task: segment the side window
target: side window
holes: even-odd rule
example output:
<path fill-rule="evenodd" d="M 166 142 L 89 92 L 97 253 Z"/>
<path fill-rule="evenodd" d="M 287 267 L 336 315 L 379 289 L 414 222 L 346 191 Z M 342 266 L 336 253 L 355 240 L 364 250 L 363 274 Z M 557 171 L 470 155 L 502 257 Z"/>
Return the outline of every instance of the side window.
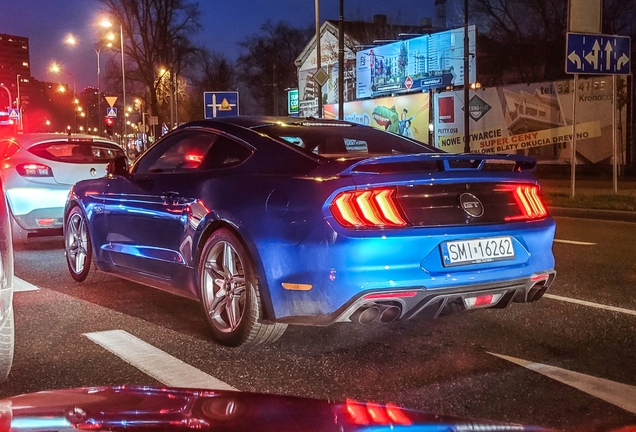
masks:
<path fill-rule="evenodd" d="M 201 168 L 205 170 L 210 169 L 214 169 L 227 168 L 239 165 L 249 157 L 252 153 L 252 151 L 243 145 L 224 136 L 219 136 L 215 141 L 202 163 Z"/>
<path fill-rule="evenodd" d="M 182 133 L 176 134 L 161 141 L 142 158 L 135 168 L 134 173 L 168 173 L 184 171 L 193 171 L 199 169 L 205 156 L 218 136 L 209 132 L 201 131 L 183 131 Z"/>

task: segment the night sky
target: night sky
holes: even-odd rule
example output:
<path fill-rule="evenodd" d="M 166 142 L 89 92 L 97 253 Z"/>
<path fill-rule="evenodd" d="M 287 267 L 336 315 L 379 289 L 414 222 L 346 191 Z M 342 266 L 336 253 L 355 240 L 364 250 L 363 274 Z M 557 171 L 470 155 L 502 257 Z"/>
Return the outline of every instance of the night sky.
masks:
<path fill-rule="evenodd" d="M 44 81 L 58 81 L 71 83 L 71 78 L 66 75 L 56 76 L 48 71 L 48 65 L 55 61 L 76 78 L 78 90 L 83 87 L 96 84 L 97 57 L 92 48 L 97 39 L 98 31 L 93 24 L 102 5 L 96 0 L 68 0 L 60 1 L 38 0 L 0 0 L 0 32 L 28 37 L 30 42 L 31 72 L 36 79 Z M 195 38 L 195 42 L 204 44 L 208 49 L 221 53 L 233 60 L 239 55 L 238 43 L 246 37 L 255 34 L 266 20 L 282 21 L 299 28 L 314 26 L 314 0 L 209 0 L 199 2 L 203 29 Z M 370 22 L 375 14 L 387 14 L 389 23 L 418 24 L 423 17 L 434 17 L 433 0 L 345 0 L 345 20 L 363 19 Z M 321 0 L 321 22 L 327 19 L 339 19 L 339 0 Z M 70 32 L 82 42 L 72 49 L 62 42 Z M 106 55 L 102 50 L 101 60 L 104 65 Z"/>

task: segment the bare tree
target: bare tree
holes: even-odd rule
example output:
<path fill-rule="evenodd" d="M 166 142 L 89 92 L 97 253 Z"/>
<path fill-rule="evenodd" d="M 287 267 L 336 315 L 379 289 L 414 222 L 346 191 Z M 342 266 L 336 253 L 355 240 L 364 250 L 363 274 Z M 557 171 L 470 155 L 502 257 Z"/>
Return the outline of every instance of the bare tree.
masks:
<path fill-rule="evenodd" d="M 237 86 L 237 81 L 234 66 L 227 58 L 218 53 L 212 53 L 206 49 L 201 49 L 197 51 L 196 62 L 192 69 L 192 89 L 191 96 L 187 100 L 186 110 L 190 118 L 201 118 L 204 111 L 203 93 L 207 91 L 229 91 L 236 90 Z"/>
<path fill-rule="evenodd" d="M 487 70 L 500 73 L 498 77 L 491 77 L 494 82 L 486 84 L 498 84 L 516 82 L 532 82 L 564 78 L 565 48 L 568 0 L 470 0 L 469 15 L 471 23 L 476 23 L 485 43 L 478 43 L 480 58 L 488 60 Z M 635 27 L 636 0 L 605 0 L 603 14 L 603 33 L 633 36 Z M 463 18 L 463 10 L 459 9 L 456 15 Z"/>
<path fill-rule="evenodd" d="M 189 38 L 200 29 L 198 3 L 191 3 L 186 0 L 99 0 L 105 6 L 105 12 L 121 25 L 124 36 L 124 53 L 126 61 L 126 83 L 127 91 L 147 93 L 150 100 L 150 111 L 154 114 L 161 114 L 160 105 L 156 92 L 162 84 L 158 76 L 159 68 L 165 67 L 178 77 L 192 60 L 192 56 L 197 51 Z M 110 77 L 118 76 L 110 70 Z M 111 69 L 115 62 L 111 61 Z"/>
<path fill-rule="evenodd" d="M 268 113 L 285 112 L 285 104 L 284 89 L 297 86 L 297 72 L 294 61 L 305 46 L 313 34 L 311 29 L 304 30 L 293 28 L 283 22 L 274 23 L 268 21 L 261 26 L 260 33 L 245 39 L 238 45 L 245 51 L 238 57 L 237 64 L 239 78 L 249 91 L 257 103 Z"/>

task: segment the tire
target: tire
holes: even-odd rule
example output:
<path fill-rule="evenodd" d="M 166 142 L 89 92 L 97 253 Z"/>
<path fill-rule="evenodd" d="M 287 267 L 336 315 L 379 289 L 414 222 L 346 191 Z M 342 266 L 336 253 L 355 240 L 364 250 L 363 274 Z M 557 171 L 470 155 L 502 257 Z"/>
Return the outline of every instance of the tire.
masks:
<path fill-rule="evenodd" d="M 214 232 L 205 243 L 199 263 L 199 282 L 200 296 L 206 319 L 215 340 L 221 344 L 233 347 L 264 344 L 273 342 L 280 338 L 286 329 L 287 324 L 262 322 L 263 311 L 258 280 L 251 258 L 248 252 L 236 235 L 229 230 L 223 228 Z"/>
<path fill-rule="evenodd" d="M 78 282 L 82 282 L 86 280 L 91 270 L 92 256 L 92 246 L 89 234 L 86 217 L 80 207 L 75 206 L 70 211 L 65 221 L 64 228 L 65 255 L 69 271 L 73 279 Z"/>
<path fill-rule="evenodd" d="M 13 304 L 9 310 L 9 314 L 4 326 L 0 331 L 0 383 L 4 382 L 8 376 L 12 366 L 14 354 L 14 342 L 15 338 L 14 331 L 14 323 Z"/>

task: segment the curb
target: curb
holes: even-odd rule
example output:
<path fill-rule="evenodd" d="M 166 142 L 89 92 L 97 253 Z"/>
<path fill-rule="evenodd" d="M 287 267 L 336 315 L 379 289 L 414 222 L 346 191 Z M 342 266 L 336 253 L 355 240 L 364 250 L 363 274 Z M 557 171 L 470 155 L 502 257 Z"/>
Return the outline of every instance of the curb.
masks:
<path fill-rule="evenodd" d="M 636 212 L 625 211 L 590 209 L 576 208 L 552 207 L 548 207 L 551 216 L 581 218 L 603 220 L 629 222 L 636 223 Z"/>

